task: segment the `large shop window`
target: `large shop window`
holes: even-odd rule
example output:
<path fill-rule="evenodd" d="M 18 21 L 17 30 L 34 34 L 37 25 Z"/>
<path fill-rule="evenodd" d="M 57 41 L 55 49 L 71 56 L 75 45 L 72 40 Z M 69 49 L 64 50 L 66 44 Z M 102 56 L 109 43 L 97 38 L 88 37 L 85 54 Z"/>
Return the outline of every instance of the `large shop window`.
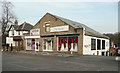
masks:
<path fill-rule="evenodd" d="M 32 45 L 32 50 L 35 50 L 35 39 L 32 39 L 32 44 L 31 47 Z"/>
<path fill-rule="evenodd" d="M 105 40 L 102 40 L 102 49 L 105 49 Z"/>
<path fill-rule="evenodd" d="M 58 44 L 58 51 L 73 51 L 77 52 L 78 48 L 78 37 L 59 37 Z"/>
<path fill-rule="evenodd" d="M 35 39 L 27 39 L 27 50 L 35 50 Z"/>
<path fill-rule="evenodd" d="M 27 39 L 27 46 L 26 50 L 32 50 L 31 47 L 32 43 L 31 39 Z"/>
<path fill-rule="evenodd" d="M 101 40 L 99 39 L 97 39 L 97 50 L 100 50 L 101 48 Z"/>
<path fill-rule="evenodd" d="M 91 39 L 91 50 L 96 50 L 96 39 Z"/>
<path fill-rule="evenodd" d="M 43 39 L 43 51 L 53 51 L 53 39 Z"/>

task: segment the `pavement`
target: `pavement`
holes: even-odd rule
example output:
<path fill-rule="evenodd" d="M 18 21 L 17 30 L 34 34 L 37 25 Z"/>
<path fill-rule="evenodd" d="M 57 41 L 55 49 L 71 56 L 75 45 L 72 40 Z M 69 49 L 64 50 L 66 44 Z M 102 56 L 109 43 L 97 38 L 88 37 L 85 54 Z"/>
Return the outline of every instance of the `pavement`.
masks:
<path fill-rule="evenodd" d="M 22 52 L 23 53 L 19 52 L 20 53 L 14 52 L 2 52 L 2 70 L 5 71 L 118 71 L 118 63 L 120 62 L 116 61 L 115 62 L 115 57 L 113 56 L 78 56 L 80 55 L 76 56 L 69 56 L 65 57 L 55 56 L 54 54 L 50 55 L 49 54 L 47 55 L 43 55 L 38 53 L 34 54 L 36 53 L 31 53 L 31 54 L 27 52 L 26 54 Z"/>
<path fill-rule="evenodd" d="M 41 52 L 29 51 L 14 51 L 14 53 L 18 53 L 32 55 L 30 54 L 35 55 L 41 55 L 48 56 L 52 56 L 65 57 L 70 57 L 71 55 L 70 54 L 60 53 L 53 53 L 45 52 Z"/>

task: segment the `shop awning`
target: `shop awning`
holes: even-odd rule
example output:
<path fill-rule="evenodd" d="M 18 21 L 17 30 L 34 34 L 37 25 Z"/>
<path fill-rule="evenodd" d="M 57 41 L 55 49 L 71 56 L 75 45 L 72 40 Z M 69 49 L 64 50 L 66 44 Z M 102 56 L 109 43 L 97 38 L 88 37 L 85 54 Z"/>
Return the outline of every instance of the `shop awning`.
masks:
<path fill-rule="evenodd" d="M 23 39 L 19 36 L 15 36 L 14 38 L 13 36 L 13 40 L 21 40 Z"/>

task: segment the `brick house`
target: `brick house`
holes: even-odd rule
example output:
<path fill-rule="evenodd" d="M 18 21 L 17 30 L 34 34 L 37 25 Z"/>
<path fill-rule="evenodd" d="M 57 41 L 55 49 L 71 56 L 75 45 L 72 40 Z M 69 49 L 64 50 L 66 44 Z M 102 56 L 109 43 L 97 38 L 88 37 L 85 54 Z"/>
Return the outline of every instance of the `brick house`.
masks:
<path fill-rule="evenodd" d="M 26 45 L 25 50 L 30 50 L 44 52 L 55 52 L 53 53 L 61 52 L 70 53 L 70 51 L 72 51 L 77 54 L 86 55 L 109 55 L 109 37 L 106 36 L 94 30 L 83 24 L 73 21 L 48 13 L 46 13 L 36 24 L 30 31 L 30 32 L 29 36 L 25 36 Z"/>

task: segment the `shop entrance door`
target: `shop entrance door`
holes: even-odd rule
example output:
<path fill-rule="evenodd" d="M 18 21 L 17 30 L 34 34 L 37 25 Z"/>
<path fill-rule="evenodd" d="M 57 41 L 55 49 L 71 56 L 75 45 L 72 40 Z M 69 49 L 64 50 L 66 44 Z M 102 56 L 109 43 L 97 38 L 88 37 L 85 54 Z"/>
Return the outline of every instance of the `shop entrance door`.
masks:
<path fill-rule="evenodd" d="M 35 39 L 35 51 L 39 51 L 39 39 Z"/>

